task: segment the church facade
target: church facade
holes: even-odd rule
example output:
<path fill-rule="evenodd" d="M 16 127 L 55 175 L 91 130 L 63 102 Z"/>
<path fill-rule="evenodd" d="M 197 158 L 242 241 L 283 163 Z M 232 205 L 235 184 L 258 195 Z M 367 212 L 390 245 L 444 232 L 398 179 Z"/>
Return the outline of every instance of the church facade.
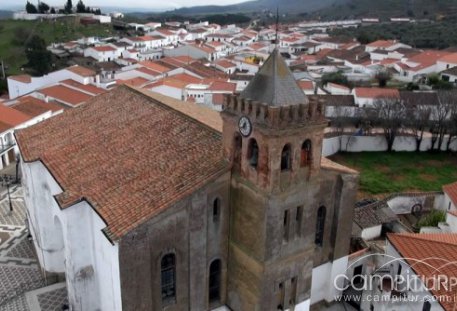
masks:
<path fill-rule="evenodd" d="M 320 157 L 326 123 L 323 103 L 308 99 L 299 88 L 279 53 L 275 50 L 242 94 L 227 96 L 221 113 L 124 86 L 97 97 L 87 104 L 16 134 L 22 157 L 22 168 L 29 225 L 43 272 L 65 278 L 72 310 L 211 310 L 221 308 L 233 310 L 308 310 L 312 304 L 322 301 L 332 301 L 339 293 L 333 283 L 335 275 L 346 272 L 354 206 L 358 180 L 357 172 Z"/>

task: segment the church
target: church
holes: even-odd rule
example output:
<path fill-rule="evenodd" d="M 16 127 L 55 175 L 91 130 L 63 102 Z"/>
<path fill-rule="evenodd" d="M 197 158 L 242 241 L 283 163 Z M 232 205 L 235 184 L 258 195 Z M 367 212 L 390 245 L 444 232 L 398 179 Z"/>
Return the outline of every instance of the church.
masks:
<path fill-rule="evenodd" d="M 232 310 L 236 311 L 309 310 L 312 304 L 333 301 L 340 293 L 334 283 L 335 276 L 346 271 L 347 266 L 355 198 L 358 184 L 357 172 L 322 157 L 321 152 L 325 129 L 324 104 L 304 95 L 279 52 L 275 49 L 242 93 L 225 97 L 222 113 L 124 85 L 94 98 L 86 104 L 16 133 L 21 156 L 21 165 L 29 228 L 43 273 L 66 282 L 71 310 L 85 311 L 146 310 Z"/>

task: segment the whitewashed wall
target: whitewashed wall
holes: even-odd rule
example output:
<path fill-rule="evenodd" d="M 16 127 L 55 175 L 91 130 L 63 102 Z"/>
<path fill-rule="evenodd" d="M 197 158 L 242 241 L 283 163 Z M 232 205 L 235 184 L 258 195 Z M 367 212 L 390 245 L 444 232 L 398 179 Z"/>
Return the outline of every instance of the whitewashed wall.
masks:
<path fill-rule="evenodd" d="M 387 150 L 387 144 L 385 138 L 382 136 L 354 136 L 344 135 L 324 139 L 323 143 L 322 154 L 324 157 L 333 155 L 340 151 L 351 152 L 362 152 L 367 151 L 378 152 Z M 401 136 L 396 138 L 393 147 L 393 151 L 415 151 L 416 146 L 414 137 Z M 425 137 L 422 142 L 420 148 L 421 151 L 429 151 L 432 145 L 430 137 Z M 457 151 L 457 140 L 454 140 L 451 144 L 451 148 L 453 151 Z M 447 139 L 446 139 L 443 144 L 442 148 L 444 151 Z"/>
<path fill-rule="evenodd" d="M 61 210 L 53 197 L 63 191 L 47 169 L 40 161 L 30 163 L 21 163 L 23 175 L 24 196 L 29 218 L 29 226 L 34 242 L 41 268 L 46 272 L 65 273 L 70 304 L 75 311 L 96 310 L 122 310 L 121 299 L 118 248 L 117 244 L 112 245 L 101 231 L 106 226 L 102 220 L 87 202 L 83 201 L 63 210 Z"/>

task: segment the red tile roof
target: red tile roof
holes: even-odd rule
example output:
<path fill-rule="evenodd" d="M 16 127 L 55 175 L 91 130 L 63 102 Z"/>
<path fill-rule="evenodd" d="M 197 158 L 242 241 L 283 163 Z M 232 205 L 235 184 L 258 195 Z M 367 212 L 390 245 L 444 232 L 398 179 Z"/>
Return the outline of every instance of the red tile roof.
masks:
<path fill-rule="evenodd" d="M 47 103 L 47 102 L 41 100 L 31 96 L 26 96 L 18 99 L 16 103 L 10 106 L 10 107 L 15 109 L 27 115 L 32 117 L 36 117 L 45 113 L 49 111 L 55 112 L 65 110 L 62 106 L 56 103 L 52 102 Z"/>
<path fill-rule="evenodd" d="M 400 98 L 400 94 L 398 90 L 399 89 L 380 88 L 372 87 L 374 88 L 360 87 L 354 89 L 357 97 L 368 98 Z"/>
<path fill-rule="evenodd" d="M 49 87 L 39 90 L 38 92 L 55 99 L 58 101 L 75 106 L 85 102 L 92 97 L 92 96 L 82 92 L 66 87 L 62 85 L 57 85 Z"/>
<path fill-rule="evenodd" d="M 224 160 L 220 133 L 185 112 L 191 108 L 191 104 L 170 100 L 160 101 L 156 99 L 165 97 L 151 97 L 125 86 L 120 86 L 112 91 L 93 98 L 90 102 L 33 126 L 19 131 L 16 136 L 24 161 L 29 162 L 40 160 L 44 163 L 64 191 L 55 197 L 61 208 L 66 208 L 86 199 L 108 225 L 104 230 L 111 239 L 116 240 L 170 206 L 183 199 L 210 182 L 215 178 L 230 169 L 228 163 Z M 204 118 L 213 115 L 220 119 L 218 113 L 192 104 L 194 114 Z"/>
<path fill-rule="evenodd" d="M 439 275 L 444 275 L 450 278 L 457 278 L 457 234 L 445 233 L 402 233 L 400 234 L 388 234 L 388 238 L 391 243 L 418 276 L 431 280 L 438 280 Z M 432 294 L 443 299 L 438 300 L 445 310 L 452 311 L 457 307 L 457 303 L 454 298 L 455 296 L 455 288 L 442 286 L 430 286 Z"/>
<path fill-rule="evenodd" d="M 450 184 L 442 186 L 444 192 L 448 195 L 453 204 L 457 206 L 457 182 L 455 182 Z"/>
<path fill-rule="evenodd" d="M 93 95 L 98 95 L 106 92 L 106 90 L 89 84 L 87 85 L 82 84 L 76 81 L 71 79 L 67 79 L 60 82 L 62 84 L 76 88 L 82 91 L 87 92 Z"/>
<path fill-rule="evenodd" d="M 314 86 L 312 81 L 297 81 L 298 84 L 302 90 L 314 90 Z"/>
<path fill-rule="evenodd" d="M 95 71 L 92 70 L 78 65 L 73 65 L 75 66 L 68 67 L 65 69 L 83 77 L 87 77 L 94 76 L 96 75 Z"/>
<path fill-rule="evenodd" d="M 9 129 L 23 123 L 31 119 L 30 115 L 24 114 L 24 113 L 13 108 L 4 106 L 5 105 L 0 104 L 0 121 L 1 123 L 9 125 Z"/>
<path fill-rule="evenodd" d="M 447 63 L 456 64 L 457 64 L 457 53 L 453 53 L 446 55 L 438 60 L 439 61 Z"/>
<path fill-rule="evenodd" d="M 110 46 L 106 45 L 107 46 L 96 46 L 91 48 L 99 52 L 103 52 L 116 51 L 116 49 Z"/>
<path fill-rule="evenodd" d="M 379 40 L 372 42 L 366 45 L 370 47 L 383 48 L 387 48 L 392 46 L 398 42 L 394 40 Z"/>
<path fill-rule="evenodd" d="M 7 78 L 11 79 L 24 83 L 30 83 L 32 79 L 31 75 L 23 74 L 22 75 L 18 75 L 10 76 Z"/>

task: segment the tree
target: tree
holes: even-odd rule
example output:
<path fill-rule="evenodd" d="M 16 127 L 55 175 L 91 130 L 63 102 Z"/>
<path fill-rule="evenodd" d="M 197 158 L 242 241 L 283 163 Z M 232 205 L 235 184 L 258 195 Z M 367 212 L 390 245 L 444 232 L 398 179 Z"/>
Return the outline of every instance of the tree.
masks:
<path fill-rule="evenodd" d="M 38 6 L 38 9 L 39 13 L 44 14 L 48 12 L 50 8 L 49 5 L 44 2 L 40 2 Z"/>
<path fill-rule="evenodd" d="M 440 151 L 445 137 L 448 131 L 449 121 L 451 114 L 453 106 L 457 104 L 455 96 L 456 96 L 456 93 L 452 91 L 440 91 L 437 93 L 438 97 L 438 102 L 436 106 L 432 111 L 432 116 L 431 114 L 432 122 L 431 130 L 432 138 L 432 150 Z"/>
<path fill-rule="evenodd" d="M 431 108 L 425 105 L 425 103 L 419 103 L 416 105 L 408 108 L 407 111 L 408 118 L 406 118 L 405 124 L 411 132 L 415 139 L 416 145 L 416 152 L 419 152 L 421 144 L 422 143 L 424 134 L 430 123 Z"/>
<path fill-rule="evenodd" d="M 73 11 L 73 7 L 72 2 L 71 0 L 67 0 L 67 1 L 64 7 L 64 12 L 67 14 L 71 14 Z"/>
<path fill-rule="evenodd" d="M 26 12 L 29 14 L 37 14 L 38 12 L 38 11 L 35 5 L 34 5 L 28 1 L 27 0 L 26 7 Z"/>
<path fill-rule="evenodd" d="M 25 49 L 26 56 L 28 60 L 28 67 L 32 69 L 35 74 L 41 75 L 45 74 L 49 72 L 51 67 L 51 53 L 47 50 L 45 41 L 37 35 L 33 35 L 30 39 L 26 44 Z"/>
<path fill-rule="evenodd" d="M 386 70 L 381 70 L 376 73 L 375 78 L 377 80 L 379 87 L 385 87 L 390 79 L 391 79 L 391 77 L 390 73 Z"/>
<path fill-rule="evenodd" d="M 76 12 L 79 13 L 86 13 L 86 8 L 82 0 L 79 0 L 76 6 Z"/>
<path fill-rule="evenodd" d="M 50 11 L 51 14 L 56 14 L 55 8 L 53 6 Z"/>
<path fill-rule="evenodd" d="M 387 143 L 387 151 L 391 153 L 396 138 L 401 132 L 405 123 L 406 109 L 404 103 L 400 99 L 394 98 L 385 98 L 381 99 L 378 99 L 374 102 L 373 107 L 367 109 L 367 118 L 376 128 L 381 128 Z"/>
<path fill-rule="evenodd" d="M 446 151 L 451 151 L 451 143 L 457 139 L 457 103 L 455 103 L 449 108 L 451 109 L 449 118 L 446 126 L 448 130 L 448 139 L 446 145 Z"/>
<path fill-rule="evenodd" d="M 347 77 L 340 71 L 332 73 L 327 73 L 323 75 L 321 79 L 322 85 L 326 85 L 329 82 L 349 86 L 349 83 Z"/>

